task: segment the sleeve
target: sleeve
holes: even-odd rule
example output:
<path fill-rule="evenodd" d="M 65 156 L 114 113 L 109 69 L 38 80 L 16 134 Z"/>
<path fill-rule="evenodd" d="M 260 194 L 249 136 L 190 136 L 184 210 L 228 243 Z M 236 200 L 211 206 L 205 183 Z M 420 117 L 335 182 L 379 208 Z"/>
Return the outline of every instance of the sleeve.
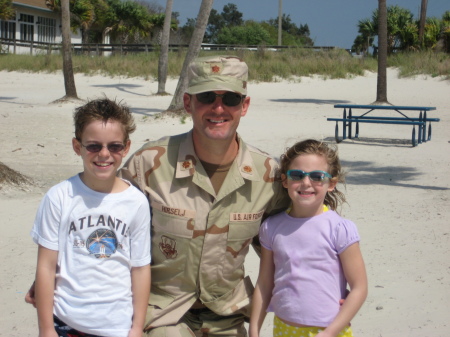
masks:
<path fill-rule="evenodd" d="M 130 245 L 131 257 L 130 259 L 131 267 L 140 267 L 149 264 L 151 261 L 151 249 L 150 226 L 151 218 L 149 205 L 148 201 L 142 193 L 136 190 L 136 194 L 139 194 L 137 198 L 140 202 L 140 205 L 137 209 L 132 230 L 130 233 Z"/>
<path fill-rule="evenodd" d="M 280 181 L 275 181 L 273 184 L 274 194 L 268 206 L 265 211 L 265 217 L 269 216 L 274 215 L 281 212 L 286 210 L 289 206 L 291 202 L 288 194 L 286 189 L 282 185 Z"/>
<path fill-rule="evenodd" d="M 61 206 L 55 198 L 54 189 L 50 189 L 44 197 L 39 206 L 31 233 L 32 238 L 35 243 L 52 250 L 59 250 L 59 228 L 61 220 Z"/>
<path fill-rule="evenodd" d="M 264 213 L 263 217 L 263 221 L 268 218 L 268 217 L 284 211 L 288 208 L 291 202 L 287 192 L 279 181 L 273 183 L 274 194 L 269 203 Z M 261 253 L 261 244 L 259 236 L 255 236 L 253 239 L 252 245 L 256 252 L 259 257 Z"/>
<path fill-rule="evenodd" d="M 264 221 L 261 226 L 259 232 L 259 241 L 262 247 L 271 251 L 272 249 L 272 234 L 270 230 L 269 231 L 270 225 L 269 227 L 270 218 Z"/>
<path fill-rule="evenodd" d="M 347 248 L 351 245 L 355 243 L 360 241 L 360 237 L 356 225 L 351 221 L 346 219 L 342 219 L 338 224 L 336 228 L 335 243 L 336 250 L 339 255 Z"/>
<path fill-rule="evenodd" d="M 123 166 L 118 172 L 119 177 L 128 181 L 132 184 L 137 188 L 141 189 L 137 180 L 138 176 L 138 172 L 136 163 L 138 160 L 138 156 L 135 152 L 126 162 Z"/>

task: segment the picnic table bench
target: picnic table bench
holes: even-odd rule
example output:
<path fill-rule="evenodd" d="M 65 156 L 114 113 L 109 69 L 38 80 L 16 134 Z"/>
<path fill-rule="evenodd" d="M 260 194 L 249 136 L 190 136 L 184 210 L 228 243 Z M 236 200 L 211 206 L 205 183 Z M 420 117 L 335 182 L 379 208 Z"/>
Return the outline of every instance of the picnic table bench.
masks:
<path fill-rule="evenodd" d="M 338 143 L 347 138 L 352 139 L 352 124 L 355 123 L 355 138 L 359 138 L 359 123 L 366 123 L 389 124 L 404 125 L 409 125 L 413 127 L 412 132 L 412 145 L 415 146 L 419 143 L 425 142 L 431 139 L 432 130 L 431 126 L 431 122 L 439 122 L 440 118 L 428 118 L 426 112 L 437 109 L 434 107 L 405 106 L 381 105 L 366 105 L 344 104 L 336 104 L 333 108 L 343 108 L 343 118 L 327 118 L 327 121 L 336 121 L 335 132 L 335 138 Z M 366 116 L 374 110 L 394 111 L 401 115 L 396 117 L 378 116 Z M 419 117 L 410 117 L 405 114 L 404 111 L 419 111 Z M 356 110 L 357 109 L 368 110 L 360 115 L 354 115 L 352 110 Z M 342 132 L 342 138 L 339 137 L 339 122 L 342 122 L 343 131 Z M 418 128 L 417 141 L 416 139 L 416 125 Z M 428 124 L 428 137 L 427 134 L 427 122 Z"/>

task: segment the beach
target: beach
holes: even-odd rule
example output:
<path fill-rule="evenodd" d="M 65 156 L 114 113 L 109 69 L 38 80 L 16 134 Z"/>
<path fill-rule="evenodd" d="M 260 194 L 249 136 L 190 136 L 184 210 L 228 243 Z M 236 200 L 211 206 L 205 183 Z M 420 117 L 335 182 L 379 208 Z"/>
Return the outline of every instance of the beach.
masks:
<path fill-rule="evenodd" d="M 360 245 L 366 265 L 369 283 L 369 296 L 352 323 L 355 337 L 450 337 L 450 120 L 450 81 L 426 76 L 399 79 L 397 70 L 389 68 L 388 72 L 387 97 L 391 104 L 402 106 L 431 106 L 437 109 L 428 113 L 429 117 L 440 118 L 440 122 L 432 124 L 432 139 L 415 147 L 411 145 L 411 125 L 360 124 L 360 139 L 347 139 L 338 144 L 341 161 L 345 169 L 347 182 L 344 190 L 348 201 L 339 212 L 356 223 L 361 237 Z M 0 336 L 37 336 L 37 318 L 35 309 L 24 302 L 24 296 L 34 279 L 37 248 L 29 235 L 38 204 L 49 187 L 83 170 L 81 160 L 72 149 L 73 126 L 72 113 L 85 100 L 105 96 L 127 102 L 134 114 L 137 130 L 131 136 L 131 154 L 148 141 L 189 131 L 192 126 L 191 118 L 169 117 L 156 117 L 169 106 L 173 96 L 155 96 L 159 83 L 138 78 L 74 75 L 79 101 L 53 104 L 65 94 L 63 74 L 6 72 L 0 71 L 0 162 L 28 177 L 34 183 L 17 187 L 0 184 L 0 254 L 1 258 L 0 289 Z M 371 104 L 376 98 L 377 74 L 367 72 L 364 76 L 342 79 L 324 79 L 317 77 L 305 77 L 271 83 L 248 83 L 251 104 L 247 115 L 242 118 L 238 131 L 245 141 L 277 157 L 289 146 L 302 139 L 313 138 L 335 143 L 335 123 L 326 120 L 330 117 L 341 118 L 343 110 L 334 108 L 335 104 Z M 246 261 L 246 271 L 256 283 L 260 260 L 252 250 Z M 272 336 L 272 315 L 268 314 L 263 328 L 262 337 Z M 177 84 L 177 79 L 169 79 L 165 90 L 173 94 Z"/>

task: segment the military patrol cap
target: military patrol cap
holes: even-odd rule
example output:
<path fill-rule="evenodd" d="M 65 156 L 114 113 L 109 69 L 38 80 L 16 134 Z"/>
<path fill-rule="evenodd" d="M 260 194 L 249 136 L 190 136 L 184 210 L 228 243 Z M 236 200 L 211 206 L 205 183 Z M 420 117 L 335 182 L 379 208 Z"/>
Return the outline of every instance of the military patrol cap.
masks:
<path fill-rule="evenodd" d="M 239 93 L 243 95 L 247 95 L 248 66 L 243 60 L 235 56 L 209 56 L 195 59 L 188 67 L 188 87 L 186 91 L 189 94 L 196 94 L 209 91 L 230 91 Z"/>

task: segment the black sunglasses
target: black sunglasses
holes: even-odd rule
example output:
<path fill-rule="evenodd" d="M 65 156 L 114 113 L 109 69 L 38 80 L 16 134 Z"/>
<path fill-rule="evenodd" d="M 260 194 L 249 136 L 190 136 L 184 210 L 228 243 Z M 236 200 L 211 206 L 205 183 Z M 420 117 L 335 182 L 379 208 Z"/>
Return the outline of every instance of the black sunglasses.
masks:
<path fill-rule="evenodd" d="M 105 146 L 101 144 L 93 143 L 94 144 L 83 145 L 80 141 L 81 146 L 86 148 L 87 151 L 93 153 L 97 153 L 101 151 L 104 147 L 106 147 L 110 153 L 118 153 L 124 150 L 125 149 L 125 145 L 120 143 L 115 143 L 109 144 Z"/>
<path fill-rule="evenodd" d="M 227 92 L 223 94 L 216 94 L 216 93 L 212 91 L 207 91 L 209 92 L 205 92 L 197 94 L 196 93 L 196 97 L 199 102 L 203 104 L 211 104 L 215 102 L 216 98 L 217 97 L 221 97 L 222 99 L 223 104 L 227 106 L 232 107 L 239 105 L 243 100 L 246 96 L 233 92 Z"/>
<path fill-rule="evenodd" d="M 289 170 L 288 169 L 287 174 L 288 179 L 295 181 L 299 181 L 303 180 L 306 176 L 309 176 L 310 180 L 316 182 L 323 182 L 333 177 L 327 172 L 318 170 L 309 172 L 306 172 L 302 170 Z"/>

